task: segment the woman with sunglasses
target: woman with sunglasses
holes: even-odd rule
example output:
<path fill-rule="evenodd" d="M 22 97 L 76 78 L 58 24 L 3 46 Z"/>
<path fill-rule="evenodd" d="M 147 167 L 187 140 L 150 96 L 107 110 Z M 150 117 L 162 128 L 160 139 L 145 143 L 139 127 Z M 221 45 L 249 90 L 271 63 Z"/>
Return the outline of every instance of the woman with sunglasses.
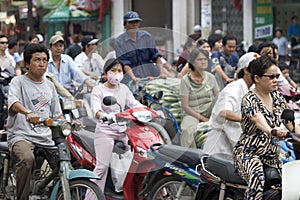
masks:
<path fill-rule="evenodd" d="M 269 166 L 275 168 L 281 175 L 281 162 L 279 156 L 279 140 L 285 137 L 287 132 L 279 127 L 282 121 L 280 116 L 286 107 L 286 102 L 284 98 L 277 89 L 277 81 L 279 77 L 275 60 L 264 53 L 261 57 L 250 62 L 249 66 L 251 70 L 251 79 L 255 85 L 255 89 L 251 90 L 243 97 L 242 104 L 242 117 L 241 124 L 243 132 L 234 148 L 233 153 L 234 164 L 237 172 L 248 183 L 248 187 L 245 193 L 245 199 L 263 199 L 263 192 L 265 183 L 264 166 Z M 300 134 L 300 127 L 296 124 L 295 129 L 296 135 Z M 293 127 L 289 123 L 285 125 L 288 130 L 292 131 Z"/>

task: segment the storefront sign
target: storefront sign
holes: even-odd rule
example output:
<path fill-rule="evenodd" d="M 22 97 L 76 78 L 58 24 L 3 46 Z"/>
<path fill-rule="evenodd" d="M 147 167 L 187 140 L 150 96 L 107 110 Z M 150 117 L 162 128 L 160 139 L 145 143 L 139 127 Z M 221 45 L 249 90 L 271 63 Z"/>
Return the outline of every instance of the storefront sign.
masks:
<path fill-rule="evenodd" d="M 255 3 L 255 7 L 254 34 L 254 38 L 257 39 L 272 39 L 273 37 L 273 17 L 272 4 L 272 0 L 256 0 Z"/>

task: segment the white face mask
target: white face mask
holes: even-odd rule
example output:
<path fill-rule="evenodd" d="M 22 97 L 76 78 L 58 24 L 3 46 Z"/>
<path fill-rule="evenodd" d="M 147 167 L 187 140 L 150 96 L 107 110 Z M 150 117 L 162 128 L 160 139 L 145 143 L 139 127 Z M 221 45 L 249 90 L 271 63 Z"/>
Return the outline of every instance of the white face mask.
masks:
<path fill-rule="evenodd" d="M 115 85 L 119 84 L 122 80 L 123 78 L 123 73 L 107 73 L 107 79 L 110 84 Z"/>

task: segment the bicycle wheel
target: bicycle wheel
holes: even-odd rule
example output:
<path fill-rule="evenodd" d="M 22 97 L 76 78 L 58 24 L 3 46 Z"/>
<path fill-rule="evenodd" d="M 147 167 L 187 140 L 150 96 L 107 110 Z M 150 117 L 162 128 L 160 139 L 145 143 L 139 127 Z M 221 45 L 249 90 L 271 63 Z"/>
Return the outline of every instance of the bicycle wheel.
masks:
<path fill-rule="evenodd" d="M 103 193 L 96 183 L 93 182 L 87 179 L 74 179 L 69 182 L 70 187 L 71 199 L 72 200 L 82 200 L 86 199 L 91 200 L 105 200 L 105 197 Z M 57 200 L 64 200 L 63 194 L 61 188 L 58 192 L 57 196 Z M 86 195 L 87 193 L 88 190 L 88 195 Z"/>
<path fill-rule="evenodd" d="M 192 200 L 194 199 L 196 194 L 194 189 L 189 186 L 189 185 L 184 183 L 183 181 L 176 177 L 171 176 L 169 177 L 165 177 L 163 178 L 153 186 L 150 192 L 148 199 L 155 200 L 160 200 L 164 199 L 168 200 L 172 200 L 177 198 L 183 200 Z M 176 196 L 179 194 L 177 194 L 178 192 L 181 187 L 184 187 L 180 196 Z"/>

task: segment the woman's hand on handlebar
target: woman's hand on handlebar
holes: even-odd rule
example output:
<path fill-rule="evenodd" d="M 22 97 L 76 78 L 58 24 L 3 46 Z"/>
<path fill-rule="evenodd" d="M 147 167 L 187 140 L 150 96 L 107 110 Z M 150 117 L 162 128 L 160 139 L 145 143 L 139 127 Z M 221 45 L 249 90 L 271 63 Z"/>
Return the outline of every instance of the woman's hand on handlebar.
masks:
<path fill-rule="evenodd" d="M 287 135 L 287 131 L 282 129 L 283 128 L 277 127 L 274 128 L 270 131 L 271 135 L 279 139 L 280 140 L 281 140 L 285 139 Z"/>

